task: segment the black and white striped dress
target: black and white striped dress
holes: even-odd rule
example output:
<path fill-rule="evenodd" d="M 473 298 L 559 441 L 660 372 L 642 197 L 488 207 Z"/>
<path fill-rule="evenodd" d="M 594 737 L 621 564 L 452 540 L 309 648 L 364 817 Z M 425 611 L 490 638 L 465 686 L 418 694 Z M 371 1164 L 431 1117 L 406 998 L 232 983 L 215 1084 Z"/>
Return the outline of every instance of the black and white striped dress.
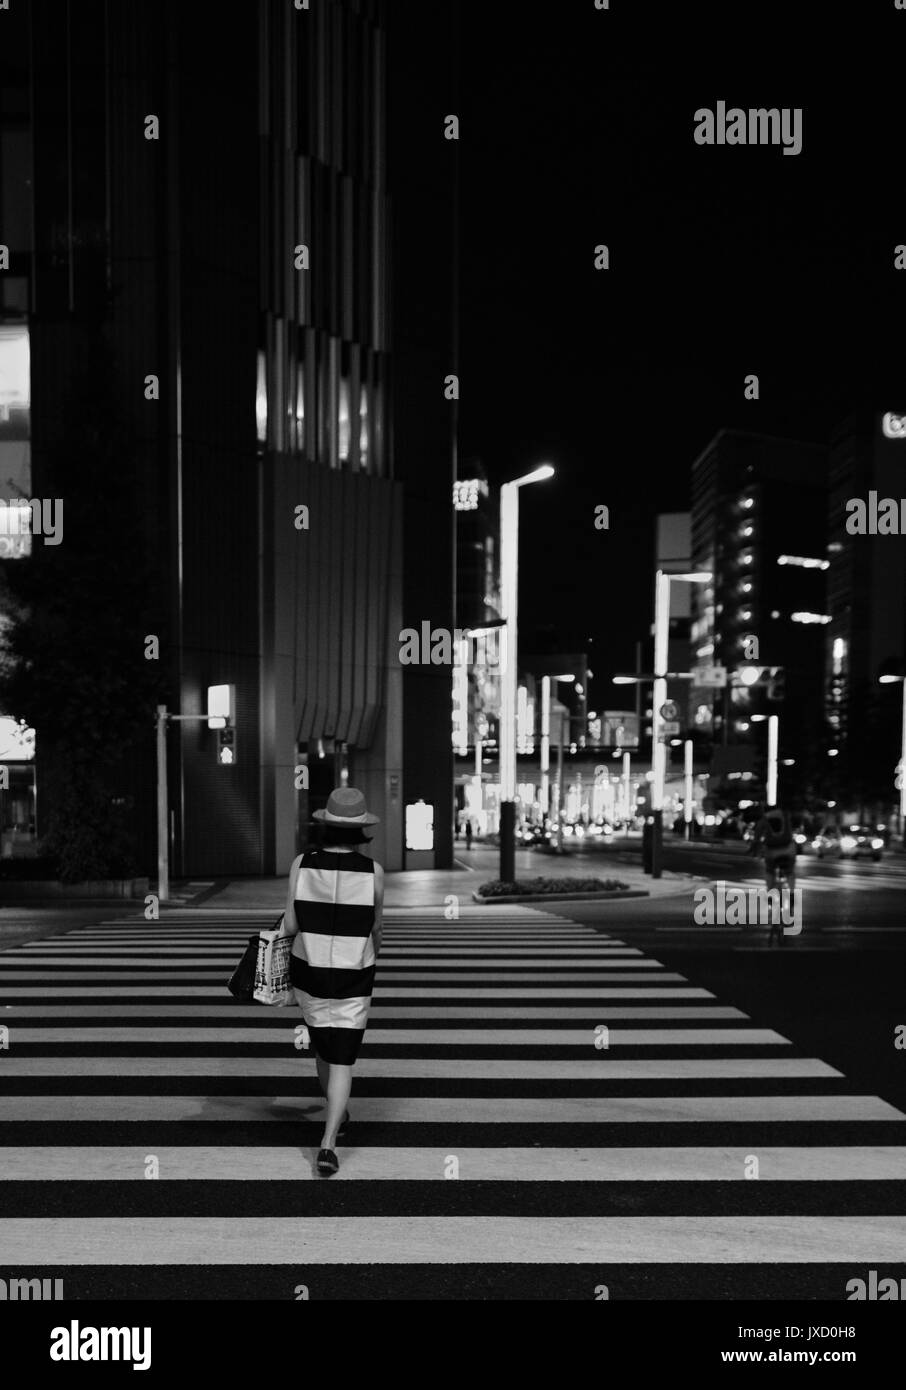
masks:
<path fill-rule="evenodd" d="M 297 930 L 294 936 L 290 964 L 290 979 L 316 1052 L 325 1062 L 353 1065 L 365 1032 L 373 988 L 376 955 L 371 934 L 376 917 L 374 860 L 357 852 L 314 849 L 303 855 L 295 887 L 294 902 Z"/>

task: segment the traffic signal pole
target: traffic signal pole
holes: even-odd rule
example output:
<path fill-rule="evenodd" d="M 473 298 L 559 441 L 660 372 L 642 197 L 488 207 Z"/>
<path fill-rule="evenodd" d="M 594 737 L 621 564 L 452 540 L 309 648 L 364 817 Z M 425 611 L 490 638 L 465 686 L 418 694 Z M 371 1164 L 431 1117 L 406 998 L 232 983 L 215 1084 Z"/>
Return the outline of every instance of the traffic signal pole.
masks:
<path fill-rule="evenodd" d="M 169 862 L 168 801 L 166 735 L 168 713 L 166 705 L 158 705 L 156 713 L 157 802 L 157 816 L 158 864 L 157 887 L 159 901 L 166 901 L 169 897 Z"/>

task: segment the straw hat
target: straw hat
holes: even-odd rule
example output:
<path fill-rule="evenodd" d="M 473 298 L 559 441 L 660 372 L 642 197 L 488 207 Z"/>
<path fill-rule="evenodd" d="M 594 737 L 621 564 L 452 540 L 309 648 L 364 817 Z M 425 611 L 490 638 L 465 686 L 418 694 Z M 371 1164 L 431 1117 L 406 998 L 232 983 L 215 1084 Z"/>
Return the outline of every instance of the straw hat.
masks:
<path fill-rule="evenodd" d="M 361 791 L 353 787 L 334 788 L 329 797 L 325 809 L 317 810 L 313 813 L 313 819 L 322 823 L 338 825 L 373 825 L 379 823 L 379 818 L 367 812 L 365 797 Z"/>

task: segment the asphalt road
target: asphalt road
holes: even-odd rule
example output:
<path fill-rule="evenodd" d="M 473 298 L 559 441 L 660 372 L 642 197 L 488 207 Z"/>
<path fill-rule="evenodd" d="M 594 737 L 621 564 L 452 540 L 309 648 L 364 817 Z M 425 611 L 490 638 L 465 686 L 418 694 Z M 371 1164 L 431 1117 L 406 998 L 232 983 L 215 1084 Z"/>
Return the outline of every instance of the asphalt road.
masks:
<path fill-rule="evenodd" d="M 897 1279 L 906 1271 L 892 1245 L 906 1216 L 906 1183 L 896 1173 L 906 1122 L 881 1112 L 882 1099 L 906 1109 L 906 1052 L 894 1047 L 894 1028 L 906 1020 L 902 934 L 896 931 L 806 933 L 773 950 L 756 934 L 690 927 L 694 879 L 661 900 L 549 904 L 563 930 L 538 910 L 470 905 L 451 923 L 436 904 L 388 913 L 380 982 L 352 1102 L 353 1128 L 337 1179 L 319 1183 L 312 1170 L 323 1113 L 312 1062 L 294 1048 L 291 1017 L 230 1000 L 223 985 L 254 921 L 176 911 L 157 924 L 122 916 L 55 942 L 38 941 L 2 955 L 0 1005 L 11 1036 L 0 1065 L 1 1247 L 12 1270 L 63 1278 L 68 1299 L 290 1298 L 302 1283 L 315 1299 L 591 1299 L 605 1285 L 614 1299 L 843 1299 L 848 1280 L 878 1266 Z M 883 881 L 856 871 L 849 893 L 868 902 Z M 765 1181 L 746 1182 L 740 1161 L 762 1157 Z M 608 1051 L 591 1041 L 603 1019 L 613 1034 Z M 587 922 L 602 935 L 588 944 L 570 922 Z"/>
<path fill-rule="evenodd" d="M 765 929 L 695 925 L 693 917 L 694 889 L 722 879 L 729 883 L 758 882 L 759 861 L 743 853 L 706 846 L 678 846 L 665 844 L 664 868 L 703 876 L 672 897 L 630 900 L 616 909 L 607 902 L 549 904 L 550 912 L 618 936 L 652 953 L 664 964 L 787 1037 L 898 1107 L 906 1109 L 906 1046 L 897 1047 L 896 1027 L 906 1025 L 906 858 L 893 854 L 880 861 L 840 862 L 797 856 L 797 882 L 803 888 L 803 930 L 799 936 L 785 936 L 782 946 L 769 945 Z M 582 851 L 582 857 L 617 872 L 625 854 L 638 863 L 640 845 L 632 848 Z"/>

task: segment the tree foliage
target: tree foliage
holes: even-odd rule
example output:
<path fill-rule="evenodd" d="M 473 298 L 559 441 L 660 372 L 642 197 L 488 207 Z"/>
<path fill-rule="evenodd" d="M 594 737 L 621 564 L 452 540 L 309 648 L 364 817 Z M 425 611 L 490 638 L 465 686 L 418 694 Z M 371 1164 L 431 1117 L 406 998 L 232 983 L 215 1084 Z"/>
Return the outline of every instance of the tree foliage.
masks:
<path fill-rule="evenodd" d="M 116 408 L 118 385 L 107 345 L 98 333 L 85 348 L 63 404 L 61 436 L 41 460 L 40 488 L 63 502 L 62 542 L 54 546 L 33 535 L 31 556 L 3 564 L 5 621 L 0 652 L 0 704 L 7 713 L 25 719 L 36 731 L 42 849 L 56 857 L 65 881 L 126 875 L 135 871 L 134 809 L 124 788 L 137 750 L 153 748 L 153 713 L 163 683 L 159 662 L 144 660 L 144 637 L 152 632 L 161 635 L 163 618 L 156 568 L 150 562 L 141 475 L 127 432 Z"/>

